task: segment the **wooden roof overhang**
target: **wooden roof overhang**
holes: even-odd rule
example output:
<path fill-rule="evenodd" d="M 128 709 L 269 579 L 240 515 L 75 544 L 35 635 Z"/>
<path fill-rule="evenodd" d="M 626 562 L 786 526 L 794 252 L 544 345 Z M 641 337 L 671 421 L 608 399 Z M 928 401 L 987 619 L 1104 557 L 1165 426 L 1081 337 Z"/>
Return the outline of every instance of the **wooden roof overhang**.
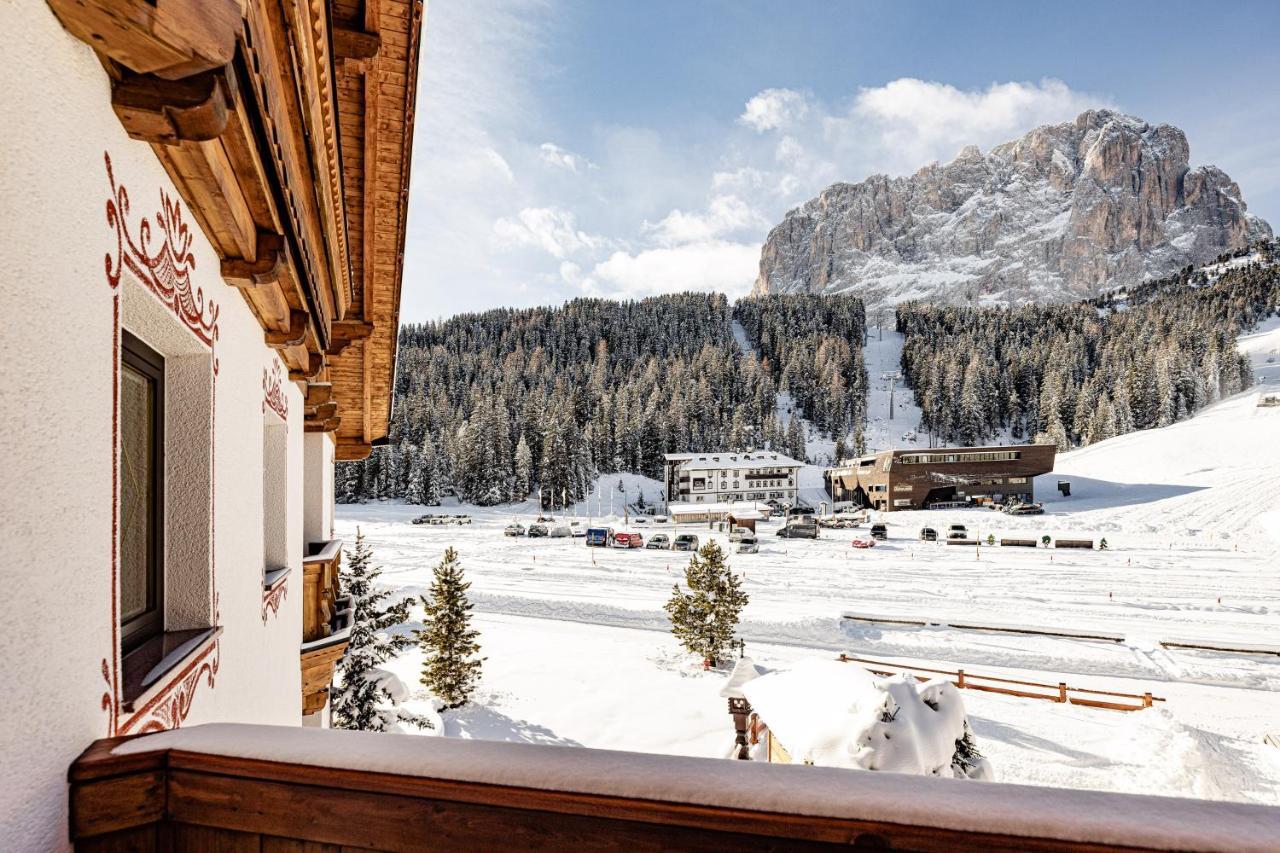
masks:
<path fill-rule="evenodd" d="M 334 434 L 338 460 L 362 459 L 388 431 L 394 376 L 416 82 L 423 10 L 420 0 L 47 0 L 65 28 L 97 51 L 112 81 L 112 106 L 130 136 L 149 143 L 221 258 L 223 279 L 238 289 L 263 327 L 266 343 L 278 350 L 294 381 L 305 383 L 306 429 Z"/>

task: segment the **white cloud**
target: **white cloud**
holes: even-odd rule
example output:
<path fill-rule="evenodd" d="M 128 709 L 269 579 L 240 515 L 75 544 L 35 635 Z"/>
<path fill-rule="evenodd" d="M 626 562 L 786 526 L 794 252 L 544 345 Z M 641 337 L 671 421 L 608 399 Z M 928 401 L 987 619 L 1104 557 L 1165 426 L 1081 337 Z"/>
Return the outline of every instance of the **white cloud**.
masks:
<path fill-rule="evenodd" d="M 531 247 L 540 249 L 558 259 L 585 250 L 598 248 L 605 245 L 605 240 L 577 229 L 574 213 L 558 208 L 524 208 L 514 218 L 502 217 L 494 222 L 493 231 L 500 244 L 505 247 Z"/>
<path fill-rule="evenodd" d="M 771 88 L 760 92 L 747 101 L 744 111 L 738 118 L 738 122 L 752 128 L 759 133 L 785 127 L 802 118 L 809 112 L 809 96 L 802 92 L 784 88 Z"/>
<path fill-rule="evenodd" d="M 596 165 L 580 155 L 576 154 L 550 142 L 544 142 L 539 147 L 539 155 L 542 160 L 550 165 L 576 173 L 583 169 L 595 169 Z"/>
<path fill-rule="evenodd" d="M 760 244 L 712 240 L 671 247 L 647 249 L 634 254 L 617 250 L 606 260 L 596 265 L 589 280 L 584 280 L 585 289 L 594 294 L 607 297 L 635 299 L 653 295 L 686 291 L 720 291 L 734 298 L 744 296 L 750 289 L 758 272 Z"/>
<path fill-rule="evenodd" d="M 766 217 L 735 195 L 720 195 L 713 197 L 704 213 L 690 213 L 679 209 L 673 210 L 657 223 L 645 223 L 643 227 L 660 245 L 669 246 L 705 241 L 730 235 L 745 230 L 756 231 L 769 228 L 770 222 Z"/>
<path fill-rule="evenodd" d="M 1087 109 L 1110 105 L 1107 99 L 1073 90 L 1060 80 L 1046 79 L 1038 83 L 1018 82 L 994 83 L 983 90 L 962 90 L 947 84 L 902 77 L 880 87 L 860 89 L 848 114 L 828 118 L 823 124 L 827 141 L 838 149 L 860 139 L 868 140 L 884 172 L 908 173 L 935 160 L 948 161 L 965 146 L 973 143 L 984 150 L 1022 134 L 1036 126 L 1067 121 Z"/>

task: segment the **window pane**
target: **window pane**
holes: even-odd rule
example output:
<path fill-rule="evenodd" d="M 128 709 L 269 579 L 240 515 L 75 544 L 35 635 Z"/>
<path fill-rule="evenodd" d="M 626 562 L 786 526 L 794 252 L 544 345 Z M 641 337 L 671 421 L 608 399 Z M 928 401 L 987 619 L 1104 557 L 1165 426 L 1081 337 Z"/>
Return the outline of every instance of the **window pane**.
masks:
<path fill-rule="evenodd" d="M 120 618 L 123 623 L 153 608 L 155 597 L 149 565 L 153 496 L 153 445 L 155 438 L 152 428 L 155 400 L 155 387 L 150 379 L 125 364 L 122 371 L 121 416 L 121 488 L 120 579 L 121 597 Z"/>

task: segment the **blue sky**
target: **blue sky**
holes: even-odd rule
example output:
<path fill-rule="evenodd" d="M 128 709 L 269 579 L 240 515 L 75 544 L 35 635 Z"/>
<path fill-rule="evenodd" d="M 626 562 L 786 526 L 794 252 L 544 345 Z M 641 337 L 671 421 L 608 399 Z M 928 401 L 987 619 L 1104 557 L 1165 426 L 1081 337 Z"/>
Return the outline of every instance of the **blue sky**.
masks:
<path fill-rule="evenodd" d="M 1088 107 L 1112 107 L 1187 131 L 1194 165 L 1216 163 L 1239 183 L 1250 209 L 1280 227 L 1280 3 L 891 3 L 566 0 L 429 0 L 423 50 L 402 314 L 407 322 L 508 305 L 551 304 L 582 295 L 630 298 L 692 288 L 743 295 L 753 283 L 761 241 L 786 212 L 836 180 L 858 181 L 873 173 L 907 174 L 934 160 L 947 161 L 967 143 L 987 149 L 1040 124 L 1069 120 Z"/>

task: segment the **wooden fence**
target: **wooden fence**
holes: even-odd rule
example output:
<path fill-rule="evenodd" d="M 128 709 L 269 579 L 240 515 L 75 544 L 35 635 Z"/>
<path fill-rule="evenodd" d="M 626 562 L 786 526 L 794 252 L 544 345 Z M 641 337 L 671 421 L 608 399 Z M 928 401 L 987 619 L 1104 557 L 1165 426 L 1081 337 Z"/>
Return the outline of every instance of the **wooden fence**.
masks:
<path fill-rule="evenodd" d="M 841 654 L 839 661 L 863 664 L 872 673 L 883 676 L 901 673 L 911 675 L 919 681 L 926 681 L 938 676 L 944 676 L 959 688 L 1114 710 L 1129 711 L 1151 708 L 1154 702 L 1164 702 L 1165 698 L 1153 696 L 1150 692 L 1139 694 L 1071 687 L 1064 682 L 1052 684 L 1018 680 L 969 673 L 962 669 L 952 671 L 859 658 Z M 1113 699 L 1128 699 L 1131 703 L 1111 701 Z M 1087 698 L 1094 696 L 1110 697 L 1106 699 Z"/>

